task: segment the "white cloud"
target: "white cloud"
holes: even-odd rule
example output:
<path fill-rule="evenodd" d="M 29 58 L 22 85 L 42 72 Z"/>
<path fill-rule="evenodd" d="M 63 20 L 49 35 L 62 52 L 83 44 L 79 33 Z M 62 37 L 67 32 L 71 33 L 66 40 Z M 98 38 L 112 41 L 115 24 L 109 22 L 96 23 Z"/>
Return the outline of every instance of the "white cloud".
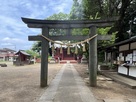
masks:
<path fill-rule="evenodd" d="M 30 49 L 33 43 L 33 42 L 28 41 L 23 39 L 17 38 L 13 38 L 5 37 L 5 38 L 1 40 L 1 44 L 0 44 L 3 48 L 7 47 L 10 48 L 14 48 L 15 49 L 16 47 L 16 50 L 22 49 L 23 50 Z"/>
<path fill-rule="evenodd" d="M 1 46 L 10 46 L 14 44 L 11 43 L 2 43 Z"/>
<path fill-rule="evenodd" d="M 60 0 L 57 2 L 53 2 L 49 4 L 49 7 L 53 9 L 56 13 L 62 12 L 69 13 L 69 10 L 67 9 L 70 9 L 72 5 L 71 2 L 72 4 L 71 0 Z"/>
<path fill-rule="evenodd" d="M 14 43 L 15 44 L 20 43 L 21 44 L 26 43 L 26 41 L 22 39 L 18 38 L 14 38 L 4 37 L 6 38 L 2 39 L 3 42 Z"/>
<path fill-rule="evenodd" d="M 54 9 L 55 11 L 59 13 L 60 12 L 64 12 L 65 11 L 64 7 L 65 9 L 66 5 L 65 3 L 60 4 L 62 5 L 57 5 Z"/>

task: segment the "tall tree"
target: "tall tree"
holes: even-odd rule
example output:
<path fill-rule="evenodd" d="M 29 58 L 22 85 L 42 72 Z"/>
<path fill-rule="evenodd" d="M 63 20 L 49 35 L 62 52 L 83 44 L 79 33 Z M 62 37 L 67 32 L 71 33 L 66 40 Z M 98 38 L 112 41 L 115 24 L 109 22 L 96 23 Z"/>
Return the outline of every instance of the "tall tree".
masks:
<path fill-rule="evenodd" d="M 97 13 L 97 17 L 103 18 L 112 17 L 119 17 L 119 19 L 115 24 L 113 28 L 111 28 L 111 30 L 107 33 L 110 33 L 118 31 L 118 33 L 116 35 L 116 42 L 118 42 L 126 39 L 130 37 L 130 35 L 126 32 L 129 30 L 131 34 L 131 36 L 134 36 L 136 32 L 135 31 L 134 29 L 136 28 L 135 23 L 135 18 L 136 12 L 135 14 L 136 6 L 136 0 L 82 0 L 83 9 L 84 13 L 84 18 L 87 19 L 91 19 L 89 18 L 95 19 Z"/>
<path fill-rule="evenodd" d="M 70 12 L 70 16 L 69 19 L 74 20 L 79 20 L 83 19 L 83 9 L 81 3 L 77 0 L 73 0 L 73 4 Z"/>
<path fill-rule="evenodd" d="M 34 58 L 35 57 L 39 57 L 40 55 L 36 52 L 32 50 L 27 50 L 24 52 L 26 52 L 32 56 Z"/>
<path fill-rule="evenodd" d="M 115 30 L 119 32 L 117 33 L 116 38 L 116 42 L 120 42 L 121 41 L 129 38 L 130 37 L 128 33 L 128 30 L 131 30 L 133 33 L 134 31 L 133 29 L 135 28 L 134 21 L 134 20 L 136 16 L 136 1 L 134 0 L 122 0 L 122 3 L 119 15 L 121 16 L 119 16 L 119 20 L 120 21 L 116 22 L 115 26 Z"/>
<path fill-rule="evenodd" d="M 102 18 L 108 17 L 117 16 L 120 8 L 119 9 L 120 1 L 121 0 L 82 0 L 82 4 L 84 13 L 84 18 L 87 19 L 91 19 L 89 18 L 96 19 L 96 16 L 98 16 Z"/>
<path fill-rule="evenodd" d="M 84 16 L 83 13 L 84 15 L 83 11 L 83 7 L 80 1 L 79 3 L 79 0 L 73 0 L 73 4 L 70 12 L 69 19 L 72 20 L 83 20 L 84 18 Z M 83 35 L 83 29 L 72 29 L 71 33 L 73 34 L 71 35 Z"/>
<path fill-rule="evenodd" d="M 82 6 L 84 14 L 84 19 L 91 19 L 89 18 L 94 19 L 96 14 L 99 10 L 99 7 L 98 3 L 99 5 L 98 0 L 82 0 Z"/>
<path fill-rule="evenodd" d="M 38 41 L 34 43 L 32 47 L 32 50 L 39 53 L 40 55 L 41 47 L 41 43 L 42 42 Z"/>

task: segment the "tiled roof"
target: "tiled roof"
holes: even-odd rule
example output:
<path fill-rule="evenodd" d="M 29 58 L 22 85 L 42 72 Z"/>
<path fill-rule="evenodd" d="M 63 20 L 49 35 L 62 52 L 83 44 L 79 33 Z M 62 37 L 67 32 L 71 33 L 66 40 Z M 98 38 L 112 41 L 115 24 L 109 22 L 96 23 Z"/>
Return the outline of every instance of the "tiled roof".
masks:
<path fill-rule="evenodd" d="M 20 50 L 16 53 L 14 54 L 17 55 L 20 53 L 22 53 L 22 54 L 27 56 L 31 56 L 31 55 L 22 50 Z"/>

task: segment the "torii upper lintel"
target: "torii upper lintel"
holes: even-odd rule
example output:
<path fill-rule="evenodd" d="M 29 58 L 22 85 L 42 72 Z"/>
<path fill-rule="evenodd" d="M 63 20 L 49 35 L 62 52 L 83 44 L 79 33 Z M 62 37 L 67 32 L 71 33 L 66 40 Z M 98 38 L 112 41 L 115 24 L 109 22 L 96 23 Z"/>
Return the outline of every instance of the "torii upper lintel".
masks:
<path fill-rule="evenodd" d="M 70 28 L 88 28 L 92 26 L 101 27 L 103 27 L 112 26 L 114 22 L 118 20 L 117 18 L 104 19 L 88 20 L 44 20 L 34 19 L 26 18 L 22 18 L 23 22 L 27 24 L 28 27 L 33 28 L 42 28 L 46 26 L 46 27 L 51 28 L 59 28 L 63 29 Z"/>

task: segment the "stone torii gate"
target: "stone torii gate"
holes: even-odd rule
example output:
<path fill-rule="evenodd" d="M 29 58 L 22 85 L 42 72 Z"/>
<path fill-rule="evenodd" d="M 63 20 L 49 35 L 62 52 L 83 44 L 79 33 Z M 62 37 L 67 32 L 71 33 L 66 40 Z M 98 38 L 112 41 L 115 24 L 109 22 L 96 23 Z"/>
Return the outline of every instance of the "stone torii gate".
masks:
<path fill-rule="evenodd" d="M 96 34 L 96 28 L 99 27 L 105 27 L 110 26 L 117 20 L 116 18 L 112 19 L 100 20 L 101 19 L 97 20 L 40 20 L 36 19 L 22 18 L 23 22 L 26 23 L 29 28 L 41 28 L 42 30 L 42 35 L 46 37 L 55 41 L 56 40 L 84 40 L 93 36 Z M 109 40 L 110 38 L 110 36 L 99 36 L 98 34 L 98 36 L 89 41 L 89 78 L 90 86 L 94 87 L 95 86 L 97 85 L 97 40 Z M 45 87 L 47 86 L 48 76 L 48 55 L 49 41 L 45 40 L 42 36 L 29 36 L 29 40 L 32 41 L 41 41 L 41 68 L 40 85 L 41 87 Z M 76 35 L 72 35 L 71 33 L 71 29 L 73 28 L 90 28 L 90 33 L 88 36 Z M 62 36 L 63 35 L 55 36 L 50 36 L 49 33 L 49 29 L 67 29 L 67 34 Z"/>

